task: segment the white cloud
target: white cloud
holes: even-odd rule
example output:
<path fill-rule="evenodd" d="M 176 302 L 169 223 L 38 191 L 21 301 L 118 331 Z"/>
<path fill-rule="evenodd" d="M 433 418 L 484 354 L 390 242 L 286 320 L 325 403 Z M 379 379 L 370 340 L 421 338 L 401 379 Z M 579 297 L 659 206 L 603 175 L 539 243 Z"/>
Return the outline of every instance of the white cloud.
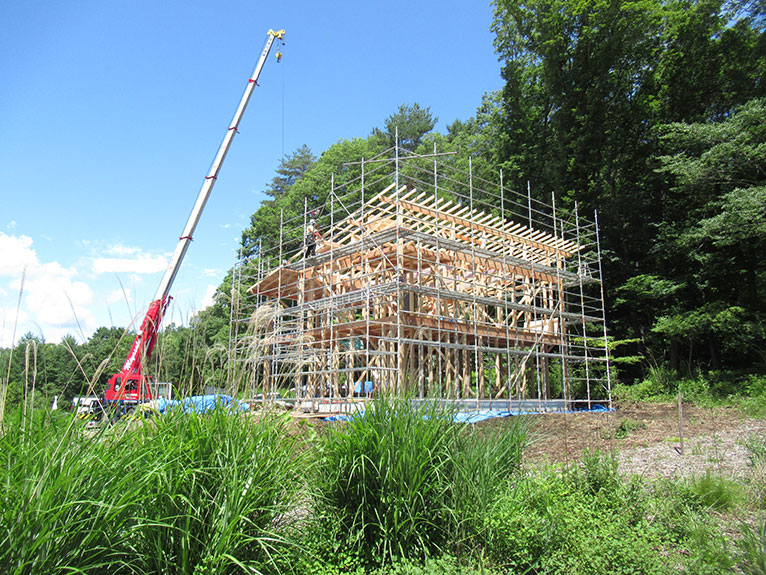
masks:
<path fill-rule="evenodd" d="M 214 296 L 216 292 L 217 286 L 210 284 L 208 284 L 207 288 L 202 300 L 201 305 L 201 309 L 205 309 L 214 303 Z"/>
<path fill-rule="evenodd" d="M 88 285 L 81 281 L 74 281 L 65 275 L 60 275 L 44 273 L 33 277 L 25 284 L 25 288 L 27 309 L 36 316 L 38 323 L 64 329 L 76 328 L 79 320 L 80 326 L 84 329 L 95 329 L 95 321 L 89 307 L 93 300 L 93 291 Z"/>
<path fill-rule="evenodd" d="M 132 314 L 125 315 L 125 309 L 141 308 L 159 278 L 154 274 L 165 272 L 170 254 L 147 254 L 138 248 L 117 244 L 109 246 L 86 240 L 76 241 L 74 257 L 69 260 L 56 260 L 42 261 L 36 249 L 41 236 L 32 237 L 0 231 L 0 348 L 13 345 L 14 326 L 16 341 L 27 332 L 44 337 L 47 342 L 59 342 L 64 335 L 72 334 L 79 340 L 89 337 L 98 326 L 112 322 L 119 326 L 131 322 Z M 203 302 L 189 296 L 189 307 L 209 306 L 213 301 L 216 285 L 207 285 Z M 203 277 L 215 278 L 218 274 L 213 267 L 202 271 Z M 204 289 L 208 281 L 216 282 L 213 278 L 197 283 Z M 177 285 L 177 297 L 184 293 L 183 286 Z M 59 246 L 69 255 L 73 251 L 66 246 Z M 76 255 L 83 252 L 90 252 L 90 257 Z M 21 303 L 16 317 L 20 291 Z"/>
<path fill-rule="evenodd" d="M 15 229 L 17 224 L 15 220 L 11 220 L 7 225 L 6 228 L 10 230 L 14 230 Z"/>
<path fill-rule="evenodd" d="M 95 295 L 89 285 L 77 279 L 78 271 L 75 267 L 65 267 L 57 261 L 41 263 L 33 246 L 33 240 L 25 235 L 13 236 L 0 232 L 0 253 L 4 253 L 0 265 L 0 275 L 12 278 L 6 285 L 9 290 L 1 289 L 0 294 L 6 299 L 2 308 L 3 317 L 0 321 L 3 325 L 1 337 L 5 345 L 11 345 L 14 324 L 17 338 L 29 331 L 45 337 L 47 341 L 57 341 L 68 333 L 80 335 L 80 329 L 87 337 L 96 327 L 96 322 L 90 308 Z M 16 298 L 20 290 L 22 295 L 21 305 L 17 323 L 15 308 L 8 300 Z"/>
<path fill-rule="evenodd" d="M 223 229 L 227 229 L 231 228 L 232 224 L 226 223 L 228 224 L 222 224 L 220 227 Z"/>
<path fill-rule="evenodd" d="M 36 253 L 31 247 L 33 243 L 32 238 L 24 235 L 16 236 L 10 235 L 0 232 L 0 253 L 3 255 L 0 259 L 0 276 L 20 277 L 25 269 L 37 266 L 39 262 Z"/>
<path fill-rule="evenodd" d="M 92 271 L 97 274 L 110 273 L 151 274 L 164 271 L 167 268 L 168 262 L 166 258 L 162 256 L 155 256 L 140 254 L 136 257 L 131 259 L 121 258 L 94 258 L 92 261 Z"/>
<path fill-rule="evenodd" d="M 141 249 L 136 247 L 126 246 L 119 244 L 115 244 L 106 249 L 106 253 L 110 255 L 117 256 L 127 256 L 139 253 L 141 252 Z"/>

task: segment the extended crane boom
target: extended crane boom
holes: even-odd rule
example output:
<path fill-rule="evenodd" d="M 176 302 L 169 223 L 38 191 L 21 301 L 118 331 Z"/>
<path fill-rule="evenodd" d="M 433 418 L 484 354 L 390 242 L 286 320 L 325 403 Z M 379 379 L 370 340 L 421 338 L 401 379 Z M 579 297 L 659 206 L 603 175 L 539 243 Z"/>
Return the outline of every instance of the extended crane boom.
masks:
<path fill-rule="evenodd" d="M 111 376 L 104 398 L 109 403 L 134 404 L 153 398 L 144 369 L 153 352 L 162 318 L 171 299 L 169 293 L 192 238 L 202 213 L 216 181 L 224 160 L 230 148 L 240 122 L 269 53 L 275 40 L 282 40 L 285 30 L 269 30 L 266 43 L 253 73 L 249 79 L 243 95 L 207 175 L 204 180 L 196 201 L 154 298 L 144 318 L 139 332 L 135 339 L 121 371 Z"/>

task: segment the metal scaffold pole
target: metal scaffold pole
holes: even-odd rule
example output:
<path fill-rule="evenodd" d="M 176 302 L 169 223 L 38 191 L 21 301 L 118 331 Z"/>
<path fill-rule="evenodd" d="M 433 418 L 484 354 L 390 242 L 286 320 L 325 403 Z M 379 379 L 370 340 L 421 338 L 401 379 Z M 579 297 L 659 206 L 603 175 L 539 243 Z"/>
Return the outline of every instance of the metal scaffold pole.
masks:
<path fill-rule="evenodd" d="M 471 158 L 462 167 L 443 153 L 414 154 L 396 145 L 384 155 L 348 163 L 329 180 L 329 198 L 315 213 L 307 198 L 302 215 L 281 213 L 279 240 L 261 260 L 279 263 L 258 276 L 248 291 L 277 308 L 276 331 L 263 358 L 268 390 L 318 409 L 346 409 L 357 401 L 355 389 L 366 399 L 370 383 L 375 394 L 386 391 L 413 398 L 450 400 L 471 409 L 499 406 L 517 411 L 547 411 L 585 407 L 607 399 L 609 380 L 602 393 L 593 385 L 594 362 L 606 360 L 593 352 L 592 323 L 604 322 L 603 306 L 585 288 L 601 279 L 576 272 L 597 265 L 598 248 L 582 230 L 584 220 L 578 212 L 568 220 L 558 212 L 554 195 L 550 204 L 532 199 L 531 186 L 521 192 L 510 189 L 501 170 L 498 181 L 488 182 Z M 308 230 L 316 216 L 321 233 L 315 249 L 309 249 Z M 557 376 L 560 361 L 561 385 Z"/>

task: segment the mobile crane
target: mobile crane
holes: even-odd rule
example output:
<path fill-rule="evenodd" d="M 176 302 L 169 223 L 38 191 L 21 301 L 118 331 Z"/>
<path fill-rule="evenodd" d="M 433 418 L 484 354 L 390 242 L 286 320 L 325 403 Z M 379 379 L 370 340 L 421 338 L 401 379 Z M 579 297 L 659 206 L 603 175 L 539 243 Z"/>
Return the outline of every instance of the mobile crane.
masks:
<path fill-rule="evenodd" d="M 275 40 L 283 41 L 285 30 L 269 30 L 266 43 L 218 151 L 203 183 L 193 208 L 154 298 L 150 304 L 139 331 L 121 370 L 110 377 L 104 396 L 106 405 L 128 410 L 140 403 L 153 399 L 153 394 L 150 384 L 152 380 L 146 373 L 146 368 L 156 344 L 160 325 L 164 314 L 171 300 L 169 292 L 191 241 L 196 227 L 215 183 L 254 88 Z M 277 61 L 281 60 L 281 52 L 277 50 Z"/>

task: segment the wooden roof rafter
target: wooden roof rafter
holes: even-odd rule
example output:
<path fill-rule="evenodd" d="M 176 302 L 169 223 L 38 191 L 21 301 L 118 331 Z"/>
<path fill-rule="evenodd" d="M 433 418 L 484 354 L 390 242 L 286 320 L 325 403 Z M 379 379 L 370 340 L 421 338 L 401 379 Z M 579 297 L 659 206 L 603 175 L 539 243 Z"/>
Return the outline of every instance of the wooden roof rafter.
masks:
<path fill-rule="evenodd" d="M 517 245 L 526 246 L 530 252 L 546 259 L 555 255 L 561 258 L 570 257 L 581 248 L 577 243 L 571 240 L 563 240 L 547 232 L 539 230 L 531 230 L 513 222 L 504 222 L 501 226 L 475 221 L 480 217 L 492 215 L 482 211 L 470 210 L 470 206 L 463 206 L 456 204 L 449 206 L 450 202 L 445 203 L 442 207 L 450 206 L 448 209 L 440 209 L 427 204 L 414 202 L 407 199 L 393 197 L 383 194 L 378 199 L 391 205 L 398 203 L 400 210 L 412 213 L 417 213 L 440 221 L 447 222 L 462 230 L 475 239 L 477 232 L 483 232 L 488 234 L 490 238 L 494 239 L 495 245 L 504 245 L 502 240 L 509 240 Z"/>

